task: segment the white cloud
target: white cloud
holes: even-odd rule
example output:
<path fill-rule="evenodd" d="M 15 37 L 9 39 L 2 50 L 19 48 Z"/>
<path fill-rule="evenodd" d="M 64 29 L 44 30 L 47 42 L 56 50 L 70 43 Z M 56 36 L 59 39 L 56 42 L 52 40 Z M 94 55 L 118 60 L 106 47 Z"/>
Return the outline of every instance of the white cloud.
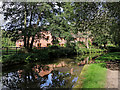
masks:
<path fill-rule="evenodd" d="M 0 1 L 0 8 L 2 5 L 2 1 Z"/>

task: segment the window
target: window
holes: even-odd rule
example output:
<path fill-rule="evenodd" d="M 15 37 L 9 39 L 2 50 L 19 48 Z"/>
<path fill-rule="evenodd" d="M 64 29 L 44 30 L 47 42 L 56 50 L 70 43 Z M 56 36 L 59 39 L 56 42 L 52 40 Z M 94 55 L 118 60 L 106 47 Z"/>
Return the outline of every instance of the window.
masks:
<path fill-rule="evenodd" d="M 52 44 L 48 43 L 47 46 L 51 45 Z"/>
<path fill-rule="evenodd" d="M 47 36 L 47 40 L 49 40 L 49 36 Z"/>
<path fill-rule="evenodd" d="M 41 47 L 41 43 L 38 43 L 37 46 L 40 47 Z"/>

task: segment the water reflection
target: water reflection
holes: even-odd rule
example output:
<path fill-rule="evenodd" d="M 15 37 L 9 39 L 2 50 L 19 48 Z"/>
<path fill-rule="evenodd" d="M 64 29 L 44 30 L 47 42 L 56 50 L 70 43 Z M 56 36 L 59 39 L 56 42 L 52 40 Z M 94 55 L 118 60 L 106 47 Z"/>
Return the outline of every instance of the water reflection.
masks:
<path fill-rule="evenodd" d="M 46 82 L 46 83 L 40 85 L 41 88 L 46 87 L 50 85 L 52 85 L 52 75 L 54 74 L 50 73 L 48 76 L 48 78 Z"/>
<path fill-rule="evenodd" d="M 82 69 L 82 67 L 83 65 L 88 64 L 94 62 L 94 58 L 93 60 L 92 57 L 88 56 L 84 57 L 80 56 L 76 57 L 72 58 L 74 59 L 67 58 L 63 58 L 62 61 L 57 64 L 53 64 L 43 65 L 40 64 L 30 65 L 23 66 L 23 68 L 14 70 L 15 71 L 3 72 L 2 81 L 4 89 L 5 88 L 14 89 L 12 88 L 18 89 L 22 87 L 25 88 L 53 88 L 51 87 L 60 88 L 60 87 L 67 88 L 72 88 L 74 84 L 78 79 L 78 77 Z"/>

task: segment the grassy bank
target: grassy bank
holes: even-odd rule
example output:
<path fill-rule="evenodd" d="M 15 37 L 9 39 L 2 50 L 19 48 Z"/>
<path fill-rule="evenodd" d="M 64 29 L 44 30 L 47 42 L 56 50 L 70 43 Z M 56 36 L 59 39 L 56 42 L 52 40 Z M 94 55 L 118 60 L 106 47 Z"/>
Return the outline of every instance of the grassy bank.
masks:
<path fill-rule="evenodd" d="M 51 63 L 55 60 L 53 59 L 56 58 L 68 56 L 77 54 L 77 53 L 74 49 L 65 47 L 61 47 L 51 46 L 53 47 L 49 47 L 44 49 L 33 49 L 31 52 L 27 52 L 23 50 L 20 50 L 16 53 L 11 54 L 7 55 L 3 55 L 2 58 L 2 60 L 3 66 L 12 65 L 18 64 L 23 63 L 21 64 L 26 63 L 31 63 L 39 61 L 40 62 L 43 64 Z M 86 48 L 85 48 L 80 51 L 78 52 L 81 54 L 90 53 L 94 51 L 94 53 L 100 52 L 103 50 L 99 49 L 89 49 L 89 52 L 87 51 L 88 49 Z"/>
<path fill-rule="evenodd" d="M 106 81 L 106 75 L 107 69 L 101 66 L 101 64 L 91 64 L 89 65 L 85 65 L 85 66 L 81 73 L 77 82 L 77 85 L 73 88 L 104 88 Z"/>
<path fill-rule="evenodd" d="M 79 74 L 79 78 L 74 88 L 104 88 L 106 79 L 106 70 L 107 72 L 106 63 L 104 62 L 109 61 L 116 61 L 120 60 L 120 52 L 109 52 L 111 53 L 107 53 L 95 59 L 96 62 L 98 62 L 102 61 L 104 63 L 97 63 L 86 65 L 84 67 L 80 75 Z"/>
<path fill-rule="evenodd" d="M 51 63 L 52 63 L 54 59 L 54 58 L 65 57 L 63 56 L 73 55 L 74 53 L 72 49 L 68 48 L 64 48 L 54 49 L 48 48 L 46 49 L 42 49 L 38 50 L 40 49 L 35 49 L 31 52 L 25 53 L 24 52 L 13 54 L 7 55 L 3 55 L 2 58 L 2 62 L 4 66 L 11 65 L 19 64 L 22 63 L 22 64 L 25 63 L 30 63 L 38 61 L 42 63 L 42 64 L 46 63 L 44 64 Z"/>

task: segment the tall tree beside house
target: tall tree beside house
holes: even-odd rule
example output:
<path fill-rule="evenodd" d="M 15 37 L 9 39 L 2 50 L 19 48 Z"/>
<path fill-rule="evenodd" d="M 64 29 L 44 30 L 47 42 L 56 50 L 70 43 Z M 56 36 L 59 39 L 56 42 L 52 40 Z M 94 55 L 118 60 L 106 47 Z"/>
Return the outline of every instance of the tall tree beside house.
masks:
<path fill-rule="evenodd" d="M 37 33 L 43 31 L 41 30 L 45 30 L 46 22 L 47 22 L 47 18 L 51 16 L 52 12 L 51 14 L 52 7 L 52 3 L 48 3 L 36 2 L 32 3 L 24 2 L 25 3 L 21 2 L 7 2 L 9 3 L 4 3 L 3 5 L 4 15 L 6 20 L 9 20 L 9 23 L 7 23 L 7 30 L 14 32 L 17 32 L 17 36 L 15 37 L 20 37 L 21 39 L 21 36 L 25 36 L 23 37 L 24 43 L 24 47 L 29 49 L 30 48 L 32 49 L 33 44 L 35 37 L 35 36 Z M 31 43 L 28 41 L 30 41 L 30 37 L 32 37 Z M 39 37 L 42 35 L 38 35 Z M 20 32 L 21 30 L 21 34 Z"/>
<path fill-rule="evenodd" d="M 106 47 L 106 45 L 108 41 L 112 41 L 114 44 L 119 45 L 120 40 L 119 25 L 120 18 L 118 17 L 120 16 L 119 13 L 119 9 L 120 9 L 119 5 L 120 3 L 109 3 L 105 2 L 107 3 L 101 3 L 100 7 L 101 6 L 102 7 L 98 10 L 98 14 L 97 12 L 95 19 L 94 17 L 94 27 L 92 27 L 92 33 L 94 38 L 95 36 L 94 41 L 95 44 L 96 42 L 99 46 L 104 45 L 105 49 Z M 113 8 L 114 7 L 116 8 Z"/>
<path fill-rule="evenodd" d="M 10 21 L 6 24 L 5 30 L 6 28 L 8 32 L 12 32 L 11 37 L 15 37 L 13 38 L 18 39 L 22 37 L 20 36 L 24 36 L 24 45 L 26 48 L 26 35 L 27 37 L 26 25 L 28 24 L 27 20 L 28 21 L 27 17 L 29 14 L 27 8 L 27 4 L 25 3 L 9 2 L 4 2 L 3 7 L 4 14 L 5 18 L 3 19 L 8 20 Z M 16 32 L 16 36 L 15 34 Z"/>
<path fill-rule="evenodd" d="M 88 34 L 90 34 L 89 31 L 90 27 L 89 23 L 90 25 L 90 20 L 89 18 L 91 14 L 92 13 L 94 13 L 94 11 L 97 5 L 95 4 L 94 6 L 94 3 L 77 3 L 79 2 L 75 3 L 77 2 L 73 3 L 71 2 L 67 2 L 65 3 L 61 3 L 60 2 L 61 6 L 59 6 L 57 10 L 60 10 L 56 13 L 55 11 L 54 13 L 52 17 L 52 18 L 49 19 L 50 25 L 49 23 L 48 28 L 51 28 L 48 30 L 51 30 L 52 35 L 56 37 L 60 37 L 64 38 L 67 42 L 67 44 L 69 44 L 71 43 L 69 42 L 74 40 L 73 35 L 70 34 L 78 34 L 78 32 L 84 32 L 84 33 L 86 32 L 83 37 L 86 38 L 86 42 L 87 48 L 89 48 L 88 43 L 88 39 L 90 35 Z M 94 7 L 94 10 L 90 10 L 90 8 L 93 9 Z M 88 6 L 88 7 L 85 6 L 89 5 Z M 63 10 L 60 9 L 62 8 Z M 93 4 L 93 8 L 92 6 Z M 82 21 L 82 25 L 81 23 Z M 89 14 L 89 17 L 88 16 Z"/>
<path fill-rule="evenodd" d="M 51 12 L 53 13 L 52 16 L 48 19 L 49 25 L 47 25 L 47 28 L 50 30 L 53 37 L 53 41 L 55 41 L 59 38 L 64 39 L 68 41 L 69 41 L 68 38 L 69 40 L 68 35 L 70 38 L 71 33 L 70 33 L 72 29 L 70 27 L 68 23 L 68 20 L 66 18 L 66 13 L 64 11 L 64 6 L 68 3 L 57 3 L 59 2 L 55 3 L 55 6 L 58 8 L 53 9 L 55 10 Z"/>
<path fill-rule="evenodd" d="M 82 36 L 82 37 L 86 38 L 86 44 L 87 48 L 89 48 L 88 39 L 88 37 L 89 39 L 91 35 L 90 30 L 91 32 L 91 27 L 93 26 L 93 22 L 92 21 L 94 17 L 95 13 L 97 13 L 99 2 L 98 4 L 96 3 L 80 2 L 73 2 L 75 3 L 71 2 L 73 3 L 66 3 L 66 4 L 63 10 L 64 10 L 65 14 L 64 12 L 64 17 L 65 17 L 68 22 L 69 20 L 69 25 L 68 23 L 71 33 L 78 34 L 79 32 L 83 33 Z M 79 37 L 81 37 L 80 35 Z"/>
<path fill-rule="evenodd" d="M 109 11 L 109 15 L 110 13 L 111 17 L 113 20 L 111 28 L 110 34 L 112 37 L 112 42 L 116 45 L 120 47 L 120 2 L 111 2 L 113 3 L 109 2 L 106 2 L 104 5 L 104 7 L 108 9 Z"/>
<path fill-rule="evenodd" d="M 88 39 L 91 35 L 94 39 L 94 43 L 95 42 L 98 44 L 102 45 L 103 44 L 105 48 L 107 43 L 107 42 L 112 39 L 110 38 L 116 35 L 114 31 L 112 29 L 112 33 L 113 31 L 115 35 L 109 33 L 111 32 L 110 27 L 113 27 L 112 23 L 115 22 L 112 20 L 114 20 L 110 14 L 109 16 L 108 10 L 109 9 L 105 7 L 104 8 L 103 3 L 92 3 L 84 2 L 86 3 L 81 2 L 83 3 L 73 3 L 74 9 L 74 13 L 71 14 L 71 22 L 74 24 L 70 24 L 74 26 L 76 30 L 75 30 L 78 34 L 78 31 L 82 32 L 85 34 L 82 36 L 86 38 L 86 44 L 87 48 L 89 48 L 88 43 Z M 119 34 L 117 32 L 117 38 L 119 38 Z M 120 30 L 118 29 L 116 28 L 116 30 Z M 118 19 L 117 19 L 118 21 L 117 22 L 120 20 Z M 119 15 L 118 13 L 117 15 Z M 116 12 L 117 14 L 117 11 Z"/>
<path fill-rule="evenodd" d="M 95 18 L 94 19 L 94 26 L 92 28 L 92 34 L 94 35 L 91 35 L 95 38 L 94 39 L 93 43 L 96 43 L 100 48 L 103 44 L 105 49 L 106 48 L 106 44 L 109 43 L 107 42 L 111 40 L 110 29 L 112 22 L 113 21 L 108 12 L 107 8 L 104 8 L 102 4 L 101 5 L 101 6 L 96 14 Z"/>
<path fill-rule="evenodd" d="M 112 40 L 114 40 L 116 44 L 120 44 L 119 33 L 113 32 L 111 27 L 111 31 L 110 28 L 110 27 L 114 26 L 116 31 L 118 32 L 119 30 L 119 21 L 119 16 L 118 14 L 114 16 L 108 16 L 108 12 L 107 8 L 109 9 L 111 13 L 119 13 L 117 9 L 117 11 L 107 6 L 106 9 L 106 11 L 103 7 L 104 10 L 100 10 L 99 6 L 100 7 L 102 6 L 101 3 L 97 3 L 79 2 L 72 2 L 60 3 L 44 2 L 46 3 L 40 2 L 36 2 L 32 3 L 24 2 L 25 3 L 19 2 L 8 2 L 10 3 L 5 3 L 4 2 L 3 7 L 5 18 L 6 20 L 10 20 L 9 21 L 6 26 L 7 30 L 11 33 L 12 31 L 11 37 L 15 37 L 14 41 L 22 37 L 20 36 L 25 36 L 21 38 L 25 39 L 24 40 L 24 47 L 28 48 L 32 48 L 35 37 L 35 35 L 38 35 L 38 37 L 42 37 L 41 36 L 39 32 L 43 31 L 51 31 L 52 36 L 56 38 L 57 40 L 57 37 L 61 37 L 67 40 L 67 44 L 68 43 L 73 40 L 71 33 L 72 35 L 72 33 L 77 35 L 78 38 L 79 37 L 81 37 L 80 33 L 79 36 L 77 34 L 79 32 L 83 33 L 82 36 L 83 37 L 86 38 L 86 42 L 87 48 L 89 48 L 88 39 L 89 37 L 93 36 L 96 43 L 105 45 L 109 39 L 110 38 L 112 37 Z M 112 21 L 113 20 L 112 17 L 117 18 L 116 21 L 114 18 L 114 24 Z M 30 41 L 30 37 L 32 37 L 31 43 Z M 113 6 L 117 4 L 112 4 Z M 18 32 L 21 31 L 21 33 Z"/>

